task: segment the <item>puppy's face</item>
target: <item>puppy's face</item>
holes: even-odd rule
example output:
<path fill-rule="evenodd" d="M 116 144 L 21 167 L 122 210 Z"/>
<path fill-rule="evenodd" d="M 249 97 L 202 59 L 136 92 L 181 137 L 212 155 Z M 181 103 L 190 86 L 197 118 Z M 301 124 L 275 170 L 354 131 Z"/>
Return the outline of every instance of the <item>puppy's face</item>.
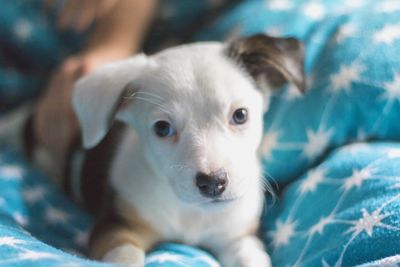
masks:
<path fill-rule="evenodd" d="M 138 131 L 145 155 L 152 168 L 159 176 L 165 178 L 178 198 L 184 201 L 198 203 L 227 201 L 239 198 L 248 190 L 256 187 L 260 177 L 256 151 L 260 141 L 262 132 L 263 94 L 257 89 L 251 77 L 242 70 L 231 60 L 224 55 L 220 44 L 209 44 L 173 49 L 156 56 L 154 65 L 131 86 L 136 87 L 133 91 L 132 102 L 126 108 L 124 115 L 132 126 Z"/>
<path fill-rule="evenodd" d="M 116 110 L 106 116 L 117 113 L 117 117 L 130 125 L 137 131 L 144 154 L 150 166 L 160 179 L 163 179 L 181 201 L 201 205 L 235 201 L 248 192 L 256 192 L 261 184 L 260 169 L 257 157 L 257 151 L 262 135 L 262 116 L 267 106 L 269 90 L 279 79 L 288 78 L 269 62 L 268 66 L 260 60 L 259 50 L 250 55 L 244 39 L 229 46 L 218 43 L 196 44 L 169 49 L 152 57 L 138 56 L 132 60 L 131 64 L 126 63 L 119 73 L 114 72 L 116 81 L 125 80 L 124 89 L 119 92 L 118 101 L 112 105 L 111 110 Z M 82 125 L 85 140 L 85 122 L 93 124 L 93 118 L 85 119 L 86 115 L 79 116 L 82 105 L 78 104 L 76 109 Z M 88 132 L 92 131 L 92 136 L 87 136 L 87 143 L 97 138 L 95 132 L 103 131 L 103 136 L 106 130 L 94 130 L 86 127 Z M 87 86 L 81 83 L 76 90 Z M 273 74 L 275 79 L 269 79 L 268 74 Z M 101 76 L 110 75 L 110 69 Z M 264 81 L 262 87 L 259 80 Z"/>

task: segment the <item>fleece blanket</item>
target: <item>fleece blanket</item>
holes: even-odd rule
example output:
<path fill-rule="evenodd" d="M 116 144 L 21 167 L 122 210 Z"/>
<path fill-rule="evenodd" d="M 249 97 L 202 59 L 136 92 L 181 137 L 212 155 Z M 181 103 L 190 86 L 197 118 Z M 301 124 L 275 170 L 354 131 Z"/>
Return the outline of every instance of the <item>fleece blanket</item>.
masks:
<path fill-rule="evenodd" d="M 278 189 L 278 198 L 268 198 L 260 232 L 275 266 L 395 266 L 400 263 L 400 133 L 400 2 L 395 0 L 247 0 L 238 4 L 199 34 L 195 40 L 218 40 L 260 32 L 278 36 L 294 36 L 304 41 L 307 47 L 306 68 L 309 90 L 305 96 L 298 95 L 292 87 L 283 88 L 273 96 L 270 110 L 265 115 L 265 134 L 260 151 L 263 159 L 266 176 Z M 86 260 L 85 255 L 87 235 L 92 223 L 92 218 L 66 198 L 12 148 L 0 147 L 0 266 L 100 266 L 106 264 Z M 146 266 L 220 266 L 213 256 L 199 249 L 179 244 L 164 244 L 147 254 Z M 38 43 L 35 38 L 40 35 L 36 30 L 42 23 L 19 22 L 18 11 L 22 11 L 5 0 L 2 10 L 8 10 L 1 18 L 8 23 L 7 31 L 0 31 L 3 45 L 19 41 L 23 55 L 34 63 L 36 54 L 29 54 L 29 48 Z M 38 83 L 28 81 L 38 79 L 43 73 L 30 72 L 28 76 L 9 75 L 2 70 L 0 82 L 1 108 L 3 112 L 37 90 Z M 2 53 L 1 63 L 8 62 L 10 53 Z M 171 4 L 167 14 L 179 13 Z M 11 70 L 20 75 L 18 63 Z M 19 4 L 30 4 L 36 1 L 15 1 Z M 206 1 L 215 6 L 220 1 Z M 13 24 L 13 14 L 18 18 L 17 23 Z M 54 41 L 52 48 L 60 48 Z M 45 45 L 38 50 L 46 51 Z M 24 95 L 25 86 L 29 92 Z"/>
<path fill-rule="evenodd" d="M 270 204 L 263 218 L 261 235 L 268 246 L 274 266 L 352 266 L 364 264 L 371 266 L 396 266 L 400 261 L 400 174 L 400 143 L 360 143 L 347 146 L 332 152 L 321 164 L 310 170 L 297 181 L 290 185 L 282 198 L 277 199 L 274 205 Z M 0 266 L 101 266 L 106 264 L 87 260 L 84 256 L 88 234 L 92 223 L 92 218 L 69 200 L 38 171 L 33 168 L 14 149 L 2 148 L 0 155 Z M 195 248 L 179 244 L 163 244 L 150 253 L 146 260 L 146 267 L 170 266 L 213 267 L 219 266 L 218 262 L 208 253 Z"/>

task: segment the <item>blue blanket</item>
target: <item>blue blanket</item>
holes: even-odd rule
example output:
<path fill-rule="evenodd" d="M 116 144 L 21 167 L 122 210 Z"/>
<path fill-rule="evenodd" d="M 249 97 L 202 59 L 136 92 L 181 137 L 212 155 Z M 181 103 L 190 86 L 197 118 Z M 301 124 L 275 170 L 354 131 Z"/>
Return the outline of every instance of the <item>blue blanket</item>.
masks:
<path fill-rule="evenodd" d="M 321 164 L 310 170 L 297 181 L 290 185 L 283 196 L 272 206 L 264 216 L 261 234 L 268 245 L 275 266 L 351 266 L 378 261 L 393 264 L 400 263 L 400 235 L 400 144 L 392 143 L 360 143 L 344 147 L 333 152 Z M 72 203 L 41 174 L 35 170 L 13 150 L 2 148 L 0 158 L 0 266 L 69 266 L 73 264 L 84 266 L 99 266 L 101 264 L 84 259 L 85 246 L 92 219 L 78 207 Z M 149 254 L 145 262 L 148 267 L 166 266 L 176 267 L 180 266 L 211 267 L 219 266 L 214 258 L 201 250 L 178 244 L 164 244 Z"/>
<path fill-rule="evenodd" d="M 352 266 L 356 265 L 383 266 L 394 266 L 400 262 L 400 125 L 400 2 L 391 0 L 250 0 L 240 3 L 197 36 L 196 40 L 220 40 L 234 36 L 263 32 L 280 36 L 296 36 L 305 42 L 307 48 L 306 67 L 309 91 L 305 96 L 298 95 L 290 85 L 273 95 L 270 111 L 265 114 L 265 135 L 260 149 L 266 174 L 280 189 L 280 194 L 274 203 L 269 199 L 262 220 L 261 234 L 275 266 Z M 101 265 L 84 258 L 86 238 L 92 222 L 90 217 L 67 199 L 39 172 L 35 170 L 12 148 L 0 148 L 0 265 L 30 266 Z M 147 266 L 220 266 L 211 255 L 198 249 L 178 244 L 165 244 L 157 248 L 146 257 Z M 7 79 L 0 79 L 3 84 L 30 84 L 28 79 L 14 77 L 16 82 L 9 82 L 11 76 L 5 75 Z M 21 92 L 17 90 L 11 92 L 0 84 L 1 101 L 5 91 L 16 99 Z M 23 24 L 13 33 L 24 37 L 28 31 Z M 0 31 L 0 39 L 5 34 Z"/>

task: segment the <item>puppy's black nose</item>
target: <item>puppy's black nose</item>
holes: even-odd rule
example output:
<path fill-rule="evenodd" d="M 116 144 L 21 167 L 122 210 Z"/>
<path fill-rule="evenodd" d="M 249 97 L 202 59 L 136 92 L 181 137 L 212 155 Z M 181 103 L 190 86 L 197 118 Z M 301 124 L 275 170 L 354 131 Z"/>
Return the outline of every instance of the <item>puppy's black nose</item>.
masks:
<path fill-rule="evenodd" d="M 222 171 L 218 171 L 207 174 L 199 172 L 196 176 L 196 184 L 200 190 L 201 194 L 207 197 L 214 198 L 220 196 L 224 191 L 228 182 L 227 179 L 227 174 L 225 171 L 221 170 Z"/>

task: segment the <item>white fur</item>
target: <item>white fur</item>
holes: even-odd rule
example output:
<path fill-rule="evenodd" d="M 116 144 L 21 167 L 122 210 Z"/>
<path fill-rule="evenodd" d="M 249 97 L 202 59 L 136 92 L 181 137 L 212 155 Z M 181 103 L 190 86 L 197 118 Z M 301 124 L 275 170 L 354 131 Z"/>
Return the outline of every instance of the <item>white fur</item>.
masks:
<path fill-rule="evenodd" d="M 270 266 L 269 259 L 256 238 L 246 236 L 248 230 L 259 218 L 263 203 L 263 194 L 261 169 L 257 154 L 257 149 L 261 140 L 263 111 L 265 103 L 263 96 L 250 77 L 223 53 L 224 45 L 220 43 L 204 43 L 182 46 L 166 50 L 151 57 L 141 55 L 105 67 L 79 81 L 74 90 L 74 105 L 83 129 L 84 143 L 87 148 L 95 146 L 105 135 L 109 126 L 107 121 L 125 86 L 129 83 L 136 91 L 131 103 L 118 112 L 117 118 L 131 126 L 123 137 L 122 143 L 112 165 L 111 174 L 111 184 L 119 195 L 138 210 L 140 215 L 167 240 L 178 240 L 190 244 L 206 246 L 216 253 L 223 262 L 224 266 L 261 267 Z M 195 183 L 196 172 L 209 173 L 222 168 L 228 173 L 228 185 L 221 198 L 224 202 L 216 203 L 201 195 Z M 159 120 L 169 120 L 177 131 L 176 137 L 160 138 L 153 133 L 153 124 Z M 240 127 L 230 124 L 232 114 L 237 108 L 248 108 L 249 121 Z M 247 264 L 243 259 L 255 258 Z M 236 261 L 236 265 L 229 264 Z"/>
<path fill-rule="evenodd" d="M 102 260 L 106 262 L 110 262 L 119 264 L 128 267 L 140 267 L 144 266 L 145 259 L 145 255 L 143 251 L 130 244 L 126 244 L 117 247 L 108 252 L 103 256 Z"/>

